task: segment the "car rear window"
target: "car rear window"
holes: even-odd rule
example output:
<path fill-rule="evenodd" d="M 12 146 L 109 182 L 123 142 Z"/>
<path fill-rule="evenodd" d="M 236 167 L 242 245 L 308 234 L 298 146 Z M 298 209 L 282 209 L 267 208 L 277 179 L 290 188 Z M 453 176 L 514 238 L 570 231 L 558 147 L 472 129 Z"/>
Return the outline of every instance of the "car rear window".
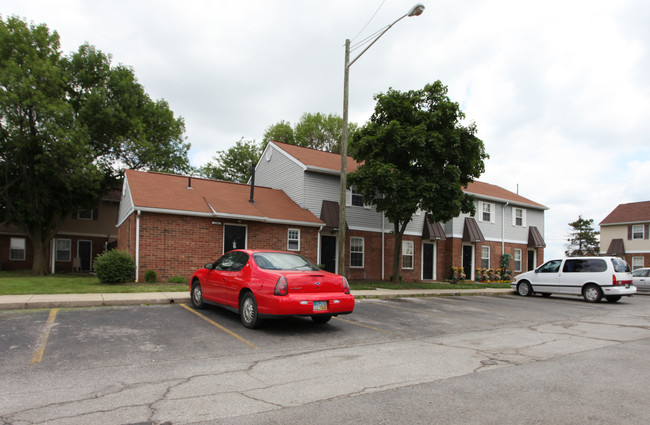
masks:
<path fill-rule="evenodd" d="M 631 270 L 627 262 L 620 258 L 612 258 L 611 260 L 613 264 L 615 273 L 616 272 L 630 272 Z"/>
<path fill-rule="evenodd" d="M 568 273 L 572 273 L 603 272 L 607 270 L 607 265 L 604 259 L 566 259 L 563 269 L 563 272 Z"/>
<path fill-rule="evenodd" d="M 270 270 L 291 270 L 314 271 L 319 271 L 320 269 L 301 256 L 296 254 L 277 252 L 264 252 L 262 253 L 255 253 L 253 257 L 256 263 L 260 268 Z"/>

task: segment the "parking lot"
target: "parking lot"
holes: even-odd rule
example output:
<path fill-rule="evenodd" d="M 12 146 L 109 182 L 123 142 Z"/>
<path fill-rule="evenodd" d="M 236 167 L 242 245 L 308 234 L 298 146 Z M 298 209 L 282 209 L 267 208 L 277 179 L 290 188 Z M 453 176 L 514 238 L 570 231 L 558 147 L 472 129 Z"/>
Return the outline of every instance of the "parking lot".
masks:
<path fill-rule="evenodd" d="M 447 418 L 442 423 L 645 423 L 650 416 L 645 397 L 650 376 L 645 361 L 650 350 L 650 297 L 639 295 L 613 303 L 587 304 L 579 298 L 491 296 L 359 300 L 352 315 L 336 317 L 326 325 L 315 325 L 308 317 L 268 321 L 261 330 L 244 329 L 237 315 L 215 307 L 197 311 L 185 305 L 169 305 L 40 310 L 0 312 L 0 353 L 2 357 L 0 392 L 0 423 L 109 424 L 161 423 L 317 423 L 402 422 L 431 423 L 433 418 Z M 562 405 L 563 397 L 573 400 Z"/>

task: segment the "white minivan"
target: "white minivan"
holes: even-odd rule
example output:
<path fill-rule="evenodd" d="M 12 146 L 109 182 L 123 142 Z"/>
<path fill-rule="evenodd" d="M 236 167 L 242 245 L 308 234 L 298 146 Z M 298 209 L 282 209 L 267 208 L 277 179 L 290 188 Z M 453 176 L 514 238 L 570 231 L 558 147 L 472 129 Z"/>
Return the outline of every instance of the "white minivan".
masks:
<path fill-rule="evenodd" d="M 623 259 L 616 257 L 605 256 L 601 257 L 572 257 L 550 260 L 534 270 L 516 276 L 510 286 L 521 296 L 529 296 L 536 293 L 546 296 L 553 294 L 583 296 L 587 302 L 599 302 L 603 297 L 610 302 L 616 302 L 623 296 L 631 296 L 638 290 L 633 284 L 633 278 L 628 264 Z"/>

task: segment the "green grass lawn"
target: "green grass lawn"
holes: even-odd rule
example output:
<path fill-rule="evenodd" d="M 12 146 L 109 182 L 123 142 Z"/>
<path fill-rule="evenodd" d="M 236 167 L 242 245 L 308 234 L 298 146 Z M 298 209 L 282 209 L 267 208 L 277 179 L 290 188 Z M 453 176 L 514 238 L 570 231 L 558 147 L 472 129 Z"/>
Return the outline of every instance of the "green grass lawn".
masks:
<path fill-rule="evenodd" d="M 188 292 L 188 286 L 184 284 L 157 283 L 153 284 L 143 283 L 106 284 L 100 283 L 96 276 L 77 274 L 69 274 L 65 273 L 45 276 L 34 276 L 27 272 L 20 272 L 0 271 L 0 295 L 45 294 L 90 293 L 124 293 L 147 292 Z M 443 282 L 424 283 L 420 282 L 403 282 L 395 286 L 391 282 L 381 281 L 357 281 L 350 283 L 351 289 L 358 290 L 381 288 L 392 289 L 469 289 L 492 288 L 510 288 L 509 283 L 488 283 L 462 282 L 454 284 Z"/>
<path fill-rule="evenodd" d="M 141 283 L 107 284 L 100 283 L 96 276 L 72 274 L 59 274 L 44 276 L 34 276 L 27 272 L 18 272 L 0 271 L 0 295 L 41 294 L 91 293 L 124 293 L 147 292 L 182 292 L 189 291 L 187 284 L 153 283 L 155 284 Z"/>

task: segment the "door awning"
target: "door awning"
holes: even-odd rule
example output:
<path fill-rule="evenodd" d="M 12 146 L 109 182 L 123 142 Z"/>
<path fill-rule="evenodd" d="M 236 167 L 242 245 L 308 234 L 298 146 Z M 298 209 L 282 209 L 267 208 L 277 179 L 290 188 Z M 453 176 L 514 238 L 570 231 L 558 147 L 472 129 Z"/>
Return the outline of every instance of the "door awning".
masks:
<path fill-rule="evenodd" d="M 545 248 L 546 246 L 545 242 L 539 231 L 536 226 L 530 226 L 529 229 L 528 243 L 528 247 L 539 248 Z"/>
<path fill-rule="evenodd" d="M 466 217 L 464 222 L 463 239 L 464 242 L 481 243 L 485 241 L 485 239 L 475 219 L 470 217 Z"/>
<path fill-rule="evenodd" d="M 320 219 L 325 223 L 324 231 L 337 232 L 339 229 L 339 202 L 323 200 L 322 203 Z M 346 222 L 346 230 L 348 228 Z"/>
<path fill-rule="evenodd" d="M 426 240 L 447 240 L 443 229 L 439 222 L 435 222 L 431 223 L 428 219 L 424 221 L 424 226 L 422 234 L 422 238 Z"/>
<path fill-rule="evenodd" d="M 606 254 L 608 255 L 615 256 L 624 256 L 625 254 L 624 242 L 623 239 L 613 239 L 610 243 Z"/>

